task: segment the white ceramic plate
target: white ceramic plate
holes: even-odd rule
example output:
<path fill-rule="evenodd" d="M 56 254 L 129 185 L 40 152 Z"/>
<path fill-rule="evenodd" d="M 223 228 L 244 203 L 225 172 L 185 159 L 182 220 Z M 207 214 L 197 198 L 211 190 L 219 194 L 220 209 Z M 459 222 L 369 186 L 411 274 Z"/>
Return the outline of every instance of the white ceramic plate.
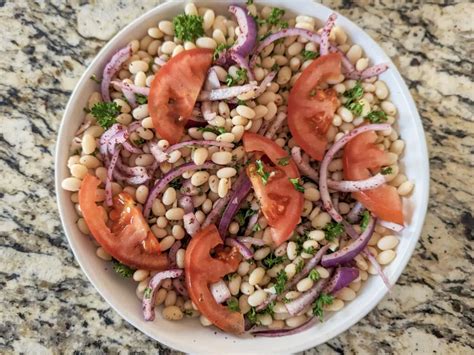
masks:
<path fill-rule="evenodd" d="M 240 338 L 220 332 L 212 327 L 203 328 L 195 318 L 172 323 L 162 319 L 158 311 L 155 322 L 145 322 L 142 317 L 141 304 L 135 294 L 135 287 L 132 282 L 122 279 L 113 272 L 110 266 L 95 255 L 96 248 L 89 239 L 80 233 L 75 222 L 77 218 L 69 193 L 61 189 L 61 181 L 70 174 L 66 166 L 68 155 L 68 147 L 83 118 L 83 108 L 96 85 L 90 78 L 93 73 L 100 77 L 104 66 L 113 53 L 133 39 L 143 37 L 149 27 L 155 26 L 159 20 L 169 19 L 183 11 L 186 1 L 165 2 L 134 21 L 116 35 L 101 51 L 82 76 L 69 101 L 60 127 L 56 151 L 56 187 L 59 210 L 64 229 L 72 249 L 80 265 L 91 282 L 107 302 L 125 319 L 147 335 L 168 346 L 182 351 L 196 353 L 285 353 L 301 351 L 323 343 L 343 332 L 371 311 L 388 291 L 379 277 L 370 277 L 361 290 L 355 300 L 347 304 L 344 309 L 331 315 L 324 323 L 298 334 L 277 338 Z M 422 229 L 428 201 L 429 179 L 428 156 L 422 125 L 412 98 L 397 69 L 379 46 L 361 29 L 343 16 L 338 15 L 337 24 L 343 27 L 354 43 L 360 44 L 374 63 L 390 62 L 390 69 L 381 76 L 390 89 L 391 99 L 398 109 L 400 132 L 407 145 L 403 161 L 408 178 L 415 183 L 415 191 L 409 199 L 404 199 L 404 211 L 408 224 L 401 236 L 396 259 L 384 270 L 392 284 L 396 282 L 412 254 Z M 312 1 L 261 1 L 257 1 L 258 5 L 266 4 L 286 9 L 289 13 L 310 15 L 324 22 L 333 11 Z M 196 1 L 197 5 L 210 6 L 218 13 L 227 13 L 228 2 Z"/>

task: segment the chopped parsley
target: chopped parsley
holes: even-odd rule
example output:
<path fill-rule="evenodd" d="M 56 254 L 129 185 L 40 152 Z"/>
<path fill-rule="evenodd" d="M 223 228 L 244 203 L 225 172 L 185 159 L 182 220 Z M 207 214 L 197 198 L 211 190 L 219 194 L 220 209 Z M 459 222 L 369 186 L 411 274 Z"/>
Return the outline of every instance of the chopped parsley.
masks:
<path fill-rule="evenodd" d="M 257 169 L 257 173 L 262 179 L 264 185 L 266 185 L 270 176 L 270 173 L 264 171 L 264 166 L 261 160 L 256 160 Z"/>
<path fill-rule="evenodd" d="M 302 54 L 304 61 L 311 60 L 311 59 L 315 59 L 319 54 L 319 53 L 315 51 L 304 50 L 303 49 Z"/>
<path fill-rule="evenodd" d="M 266 308 L 259 312 L 257 313 L 262 314 L 268 314 L 272 316 L 272 318 L 274 314 L 274 310 L 275 302 L 270 302 L 267 306 Z"/>
<path fill-rule="evenodd" d="M 228 132 L 222 127 L 201 127 L 197 129 L 198 131 L 203 133 L 206 132 L 210 132 L 215 134 L 218 135 L 223 134 Z"/>
<path fill-rule="evenodd" d="M 193 316 L 194 312 L 194 311 L 190 309 L 186 309 L 183 311 L 184 315 L 189 316 Z"/>
<path fill-rule="evenodd" d="M 225 50 L 229 48 L 229 45 L 225 44 L 226 43 L 222 43 L 218 45 L 214 51 L 213 58 L 215 60 L 217 60 L 219 58 L 221 53 L 225 51 Z"/>
<path fill-rule="evenodd" d="M 146 104 L 148 101 L 148 97 L 144 95 L 140 94 L 135 94 L 136 100 L 136 102 L 140 105 Z"/>
<path fill-rule="evenodd" d="M 277 160 L 278 164 L 278 165 L 283 166 L 287 166 L 289 163 L 289 158 L 290 160 L 289 156 L 285 156 L 287 157 L 283 157 Z"/>
<path fill-rule="evenodd" d="M 286 259 L 286 257 L 284 256 L 275 256 L 275 254 L 274 253 L 270 253 L 269 255 L 262 260 L 262 262 L 267 268 L 271 268 L 276 265 L 283 263 Z"/>
<path fill-rule="evenodd" d="M 119 115 L 121 107 L 114 102 L 99 102 L 94 105 L 91 109 L 91 113 L 96 119 L 97 123 L 105 129 L 110 128 L 116 121 L 116 117 Z"/>
<path fill-rule="evenodd" d="M 300 192 L 304 192 L 305 188 L 301 185 L 300 180 L 299 178 L 289 178 L 289 180 L 293 185 L 296 190 Z"/>
<path fill-rule="evenodd" d="M 283 291 L 285 287 L 285 285 L 288 280 L 288 278 L 286 272 L 283 270 L 282 270 L 277 274 L 276 281 L 274 287 L 277 294 L 281 294 Z"/>
<path fill-rule="evenodd" d="M 99 84 L 101 84 L 101 80 L 99 80 L 95 74 L 92 74 L 90 78 L 90 79 Z"/>
<path fill-rule="evenodd" d="M 235 298 L 230 298 L 232 299 L 227 300 L 227 306 L 229 309 L 230 310 L 234 312 L 240 312 L 239 303 Z"/>
<path fill-rule="evenodd" d="M 146 288 L 145 288 L 143 297 L 146 299 L 151 299 L 152 292 L 152 288 L 148 287 Z"/>
<path fill-rule="evenodd" d="M 204 36 L 203 21 L 202 16 L 182 14 L 174 17 L 173 21 L 174 31 L 177 38 L 184 41 L 193 41 L 199 37 Z"/>
<path fill-rule="evenodd" d="M 360 223 L 361 230 L 365 230 L 367 228 L 370 218 L 370 213 L 366 210 L 365 210 L 362 215 L 362 219 Z"/>
<path fill-rule="evenodd" d="M 255 326 L 258 322 L 257 317 L 257 312 L 255 307 L 251 307 L 249 311 L 250 312 L 247 312 L 246 316 L 248 320 L 251 324 L 255 324 Z"/>
<path fill-rule="evenodd" d="M 281 20 L 285 13 L 285 10 L 278 8 L 272 8 L 271 12 L 269 16 L 266 20 L 268 24 L 280 26 L 282 28 L 287 28 L 288 26 L 288 22 Z"/>
<path fill-rule="evenodd" d="M 341 223 L 331 222 L 324 227 L 325 237 L 325 239 L 331 242 L 342 235 L 344 232 L 344 227 Z"/>
<path fill-rule="evenodd" d="M 237 105 L 240 105 L 247 106 L 247 104 L 245 100 L 238 99 L 237 101 Z"/>
<path fill-rule="evenodd" d="M 299 260 L 299 261 L 296 266 L 296 273 L 298 273 L 302 271 L 305 265 L 303 260 Z"/>
<path fill-rule="evenodd" d="M 359 117 L 362 112 L 363 106 L 359 101 L 362 97 L 364 92 L 361 84 L 358 80 L 356 84 L 352 89 L 346 91 L 343 95 L 349 100 L 343 105 Z"/>
<path fill-rule="evenodd" d="M 372 123 L 379 123 L 386 122 L 387 120 L 387 116 L 385 112 L 381 111 L 372 111 L 366 115 L 365 118 L 366 119 L 370 121 Z"/>
<path fill-rule="evenodd" d="M 309 274 L 309 278 L 313 281 L 316 281 L 320 279 L 320 275 L 318 271 L 316 269 L 312 269 L 314 270 L 311 270 Z"/>
<path fill-rule="evenodd" d="M 316 253 L 316 249 L 312 246 L 308 247 L 310 248 L 304 248 L 303 247 L 302 252 L 310 255 L 314 255 Z"/>
<path fill-rule="evenodd" d="M 253 0 L 247 0 L 246 3 L 248 5 L 252 5 L 253 4 Z"/>
<path fill-rule="evenodd" d="M 280 67 L 276 62 L 271 68 L 272 71 L 278 72 L 280 69 Z"/>
<path fill-rule="evenodd" d="M 169 186 L 174 188 L 176 190 L 182 189 L 181 188 L 183 184 L 181 177 L 178 177 L 174 179 L 169 183 Z"/>
<path fill-rule="evenodd" d="M 388 175 L 392 174 L 393 170 L 392 167 L 386 167 L 381 169 L 381 174 L 384 175 Z"/>
<path fill-rule="evenodd" d="M 126 265 L 123 264 L 116 260 L 113 260 L 113 268 L 116 273 L 125 278 L 130 278 L 133 274 L 135 270 Z"/>
<path fill-rule="evenodd" d="M 303 250 L 303 245 L 306 240 L 308 240 L 308 236 L 306 234 L 302 235 L 299 235 L 295 233 L 294 242 L 296 243 L 297 247 L 297 254 L 300 254 Z"/>
<path fill-rule="evenodd" d="M 139 146 L 143 145 L 146 142 L 145 139 L 144 139 L 140 137 L 138 139 L 134 140 L 133 141 L 134 145 Z"/>
<path fill-rule="evenodd" d="M 262 228 L 259 223 L 257 223 L 253 226 L 252 230 L 253 232 L 257 232 L 262 230 Z"/>
<path fill-rule="evenodd" d="M 334 297 L 323 293 L 314 301 L 312 309 L 314 315 L 319 317 L 320 321 L 323 321 L 324 309 L 323 311 L 324 306 L 329 305 L 333 303 Z"/>
<path fill-rule="evenodd" d="M 256 213 L 257 213 L 257 211 L 249 208 L 250 209 L 240 209 L 236 215 L 235 214 L 235 219 L 236 219 L 240 227 L 244 226 L 245 225 L 248 218 L 249 218 Z"/>
<path fill-rule="evenodd" d="M 230 86 L 240 83 L 238 82 L 244 82 L 247 78 L 247 70 L 243 68 L 239 68 L 236 72 L 236 76 L 235 78 L 229 74 L 227 74 L 226 79 L 226 83 L 229 87 Z"/>

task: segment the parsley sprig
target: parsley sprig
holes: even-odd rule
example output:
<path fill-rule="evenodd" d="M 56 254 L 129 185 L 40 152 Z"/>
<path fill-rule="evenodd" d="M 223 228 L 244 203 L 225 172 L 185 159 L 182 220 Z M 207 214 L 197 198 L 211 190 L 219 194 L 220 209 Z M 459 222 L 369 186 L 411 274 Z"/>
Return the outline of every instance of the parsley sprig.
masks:
<path fill-rule="evenodd" d="M 256 160 L 257 171 L 256 172 L 262 179 L 264 185 L 266 185 L 268 182 L 270 175 L 270 173 L 269 172 L 265 172 L 263 162 L 260 160 Z"/>
<path fill-rule="evenodd" d="M 105 129 L 110 128 L 116 122 L 116 118 L 120 112 L 121 106 L 114 102 L 97 102 L 91 109 L 91 113 L 96 119 L 97 123 Z"/>
<path fill-rule="evenodd" d="M 123 264 L 116 260 L 113 260 L 113 268 L 116 273 L 125 278 L 130 278 L 133 274 L 135 270 L 124 264 Z"/>
<path fill-rule="evenodd" d="M 199 37 L 204 36 L 203 21 L 202 16 L 182 14 L 174 17 L 173 21 L 174 31 L 177 38 L 184 41 L 193 41 Z"/>
<path fill-rule="evenodd" d="M 325 239 L 331 242 L 342 235 L 344 232 L 344 226 L 340 223 L 332 222 L 328 224 L 323 228 L 323 229 L 325 233 Z"/>
<path fill-rule="evenodd" d="M 276 256 L 274 255 L 276 254 L 272 253 L 270 254 L 262 260 L 263 266 L 264 264 L 267 268 L 271 268 L 276 265 L 283 263 L 286 259 L 286 257 L 284 256 Z"/>
<path fill-rule="evenodd" d="M 393 168 L 389 166 L 389 167 L 382 168 L 381 170 L 381 174 L 384 175 L 388 175 L 392 174 L 393 170 Z"/>
<path fill-rule="evenodd" d="M 302 56 L 304 60 L 305 61 L 309 60 L 314 59 L 319 56 L 319 53 L 317 51 L 303 50 L 302 52 Z"/>
<path fill-rule="evenodd" d="M 288 282 L 288 277 L 285 271 L 283 270 L 281 270 L 277 275 L 276 280 L 274 286 L 275 290 L 277 294 L 281 294 L 283 291 L 285 287 L 287 280 Z"/>
<path fill-rule="evenodd" d="M 368 120 L 373 124 L 378 123 L 386 122 L 387 121 L 387 117 L 386 113 L 382 111 L 376 110 L 377 111 L 372 111 L 364 117 Z"/>
<path fill-rule="evenodd" d="M 228 86 L 232 86 L 246 81 L 247 79 L 247 70 L 243 68 L 239 68 L 236 72 L 236 77 L 231 76 L 233 75 L 227 74 L 226 79 L 226 83 Z"/>
<path fill-rule="evenodd" d="M 319 317 L 320 321 L 323 321 L 324 311 L 324 306 L 329 305 L 333 303 L 334 297 L 323 293 L 317 298 L 313 304 L 312 310 L 314 315 Z"/>
<path fill-rule="evenodd" d="M 370 214 L 367 210 L 363 212 L 362 217 L 360 224 L 361 230 L 363 231 L 367 228 L 370 218 Z"/>
<path fill-rule="evenodd" d="M 361 84 L 359 80 L 354 87 L 352 89 L 348 90 L 343 94 L 347 99 L 346 103 L 343 105 L 359 117 L 362 112 L 363 106 L 359 101 L 362 97 L 364 92 Z"/>
<path fill-rule="evenodd" d="M 197 131 L 204 133 L 205 132 L 210 132 L 215 134 L 218 135 L 225 133 L 227 133 L 227 131 L 222 127 L 201 127 L 197 128 Z"/>
<path fill-rule="evenodd" d="M 227 302 L 227 306 L 229 309 L 230 310 L 234 312 L 240 312 L 239 302 L 234 298 L 230 298 Z"/>
<path fill-rule="evenodd" d="M 299 178 L 289 178 L 289 180 L 293 185 L 296 190 L 300 192 L 304 192 L 305 190 L 302 184 L 301 183 Z"/>

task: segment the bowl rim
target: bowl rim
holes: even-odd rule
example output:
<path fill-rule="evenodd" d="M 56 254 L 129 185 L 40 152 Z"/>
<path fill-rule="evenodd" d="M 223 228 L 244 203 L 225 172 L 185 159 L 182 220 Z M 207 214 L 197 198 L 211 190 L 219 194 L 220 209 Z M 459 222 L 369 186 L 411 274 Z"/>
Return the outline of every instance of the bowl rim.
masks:
<path fill-rule="evenodd" d="M 83 259 L 79 256 L 79 252 L 74 243 L 74 234 L 66 220 L 64 199 L 61 195 L 61 184 L 62 178 L 59 163 L 61 157 L 60 148 L 65 140 L 66 123 L 73 110 L 78 97 L 79 88 L 85 85 L 91 74 L 96 71 L 98 66 L 105 58 L 109 58 L 127 34 L 132 32 L 139 23 L 151 17 L 159 16 L 161 12 L 186 4 L 187 0 L 165 1 L 149 10 L 132 21 L 111 38 L 99 52 L 88 66 L 77 83 L 68 101 L 59 127 L 57 141 L 55 147 L 55 190 L 59 213 L 62 225 L 69 244 L 78 263 L 90 282 L 108 304 L 126 321 L 151 338 L 169 347 L 183 351 L 196 352 L 195 345 L 187 344 L 185 340 L 178 342 L 163 337 L 146 329 L 133 319 L 123 310 L 116 306 L 106 293 L 105 289 L 95 281 L 95 277 L 87 265 L 88 259 Z M 425 136 L 420 117 L 412 97 L 406 85 L 397 68 L 383 50 L 364 30 L 347 18 L 335 11 L 321 4 L 313 2 L 312 5 L 326 13 L 336 12 L 338 16 L 338 21 L 344 22 L 344 26 L 352 31 L 361 32 L 365 37 L 364 42 L 359 44 L 372 47 L 381 53 L 377 55 L 388 63 L 401 95 L 413 117 L 414 126 L 421 151 L 421 155 L 425 158 L 420 164 L 420 168 L 423 173 L 422 186 L 417 185 L 417 189 L 422 189 L 420 201 L 417 201 L 417 220 L 410 223 L 417 223 L 412 238 L 417 239 L 412 243 L 390 278 L 392 285 L 396 283 L 411 257 L 421 234 L 425 219 L 428 205 L 430 176 L 429 172 L 428 151 Z M 291 344 L 291 352 L 301 351 L 321 344 L 341 334 L 363 318 L 378 305 L 382 298 L 387 294 L 388 290 L 384 288 L 377 291 L 373 298 L 374 303 L 360 311 L 347 322 L 336 331 L 327 335 L 326 339 L 322 341 L 318 340 L 314 341 L 310 338 L 299 344 Z M 286 3 L 282 0 L 259 1 L 258 5 L 272 4 L 285 7 Z M 194 3 L 212 3 L 212 1 L 200 0 L 195 0 Z M 234 3 L 244 3 L 244 0 L 238 0 Z M 287 351 L 283 349 L 274 351 Z M 292 336 L 283 338 L 288 339 Z"/>

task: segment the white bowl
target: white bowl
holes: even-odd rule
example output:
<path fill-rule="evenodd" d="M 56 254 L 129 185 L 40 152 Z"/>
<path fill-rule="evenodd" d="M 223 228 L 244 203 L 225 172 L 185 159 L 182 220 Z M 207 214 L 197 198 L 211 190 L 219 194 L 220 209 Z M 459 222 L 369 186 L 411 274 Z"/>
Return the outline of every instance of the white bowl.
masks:
<path fill-rule="evenodd" d="M 162 319 L 158 311 L 155 322 L 145 322 L 142 317 L 141 304 L 135 294 L 135 288 L 132 281 L 122 279 L 111 270 L 109 264 L 96 257 L 94 244 L 78 230 L 75 222 L 77 218 L 69 193 L 61 189 L 61 181 L 70 174 L 66 166 L 68 155 L 68 147 L 83 118 L 83 110 L 90 94 L 97 86 L 90 78 L 93 73 L 100 77 L 102 69 L 113 53 L 133 39 L 145 35 L 148 27 L 156 26 L 158 20 L 169 19 L 182 12 L 186 1 L 169 1 L 155 8 L 134 21 L 117 34 L 101 51 L 82 76 L 69 101 L 60 127 L 55 159 L 56 171 L 55 177 L 57 197 L 61 219 L 71 247 L 80 265 L 91 282 L 107 302 L 128 322 L 152 338 L 172 348 L 187 352 L 198 353 L 285 353 L 301 351 L 321 344 L 343 332 L 371 311 L 388 291 L 379 277 L 370 277 L 361 290 L 355 300 L 347 304 L 344 309 L 331 315 L 325 322 L 301 333 L 279 338 L 241 338 L 223 333 L 212 327 L 202 327 L 196 319 L 172 322 Z M 398 109 L 400 132 L 406 144 L 403 162 L 408 178 L 416 184 L 412 197 L 404 200 L 404 211 L 408 225 L 402 232 L 396 258 L 385 271 L 391 283 L 395 283 L 411 256 L 422 229 L 428 201 L 429 175 L 427 147 L 421 122 L 412 98 L 397 69 L 379 46 L 360 28 L 343 16 L 339 15 L 336 23 L 345 29 L 354 42 L 361 45 L 373 63 L 390 62 L 390 69 L 381 76 L 390 89 L 391 99 Z M 258 5 L 265 4 L 281 7 L 293 13 L 313 16 L 323 22 L 334 11 L 311 1 L 293 1 L 275 0 L 271 1 L 257 1 Z M 218 13 L 226 13 L 228 4 L 224 2 L 196 1 L 199 5 L 210 6 Z M 239 4 L 244 1 L 232 1 Z"/>

